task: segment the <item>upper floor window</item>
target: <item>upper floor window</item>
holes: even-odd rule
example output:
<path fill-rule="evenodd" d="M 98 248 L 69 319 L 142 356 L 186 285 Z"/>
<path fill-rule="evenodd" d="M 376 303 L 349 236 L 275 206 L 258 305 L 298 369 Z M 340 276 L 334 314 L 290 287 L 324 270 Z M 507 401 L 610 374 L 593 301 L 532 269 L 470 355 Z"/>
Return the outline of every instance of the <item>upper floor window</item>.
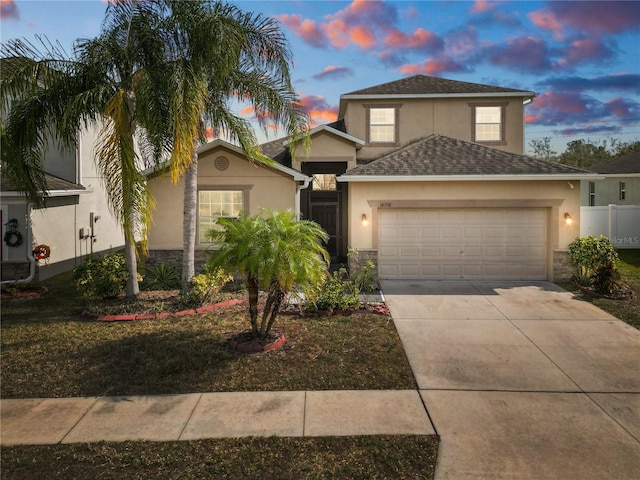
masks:
<path fill-rule="evenodd" d="M 396 124 L 395 119 L 395 108 L 370 108 L 370 123 L 369 138 L 371 143 L 392 143 L 396 142 L 395 135 Z"/>
<path fill-rule="evenodd" d="M 476 131 L 475 140 L 480 142 L 485 141 L 501 141 L 502 109 L 501 107 L 476 107 L 476 123 L 475 121 Z"/>
<path fill-rule="evenodd" d="M 619 182 L 619 200 L 622 201 L 626 200 L 626 186 L 625 182 Z"/>
<path fill-rule="evenodd" d="M 505 127 L 505 104 L 484 105 L 472 104 L 472 137 L 474 142 L 485 142 L 506 144 Z"/>
<path fill-rule="evenodd" d="M 589 184 L 589 206 L 594 206 L 596 205 L 595 192 L 595 182 L 590 181 Z"/>
<path fill-rule="evenodd" d="M 209 230 L 219 228 L 216 223 L 217 218 L 238 218 L 244 209 L 244 192 L 241 190 L 200 190 L 198 193 L 198 235 L 199 243 L 211 243 L 208 234 Z"/>

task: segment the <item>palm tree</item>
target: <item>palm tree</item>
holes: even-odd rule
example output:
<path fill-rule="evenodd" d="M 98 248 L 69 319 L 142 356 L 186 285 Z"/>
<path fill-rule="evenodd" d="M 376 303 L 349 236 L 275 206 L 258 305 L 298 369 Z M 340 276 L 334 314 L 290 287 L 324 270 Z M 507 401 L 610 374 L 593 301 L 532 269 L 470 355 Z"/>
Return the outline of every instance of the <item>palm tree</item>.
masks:
<path fill-rule="evenodd" d="M 73 58 L 68 58 L 61 49 L 43 42 L 43 52 L 25 40 L 12 40 L 2 47 L 3 55 L 14 59 L 13 68 L 3 76 L 1 90 L 4 108 L 9 115 L 2 129 L 3 165 L 30 199 L 36 203 L 43 204 L 42 160 L 51 133 L 67 147 L 74 145 L 80 129 L 96 124 L 100 125 L 99 141 L 96 150 L 96 161 L 105 183 L 111 209 L 123 228 L 125 239 L 125 254 L 129 276 L 126 295 L 133 298 L 139 294 L 135 240 L 137 234 L 144 240 L 152 205 L 152 199 L 140 170 L 140 160 L 135 147 L 136 135 L 143 134 L 138 125 L 161 124 L 166 107 L 157 95 L 158 85 L 166 85 L 162 68 L 163 38 L 155 33 L 160 20 L 145 2 L 120 2 L 109 5 L 101 34 L 96 39 L 76 41 Z M 158 158 L 162 150 L 161 137 L 150 137 L 150 146 Z M 10 100 L 16 102 L 9 109 Z"/>
<path fill-rule="evenodd" d="M 329 255 L 322 246 L 322 242 L 327 242 L 328 236 L 317 223 L 306 220 L 297 220 L 295 213 L 291 211 L 268 212 L 265 218 L 259 215 L 237 219 L 221 219 L 217 222 L 223 229 L 210 231 L 210 236 L 214 241 L 219 242 L 217 250 L 212 253 L 208 263 L 215 267 L 221 267 L 245 275 L 247 280 L 251 329 L 254 337 L 264 340 L 269 335 L 285 296 L 296 286 L 305 291 L 309 291 L 323 281 L 329 261 Z M 261 287 L 267 290 L 267 297 L 260 323 L 258 323 L 258 294 Z"/>
<path fill-rule="evenodd" d="M 172 145 L 170 168 L 174 183 L 182 173 L 185 179 L 184 202 L 182 286 L 186 290 L 194 273 L 194 261 L 196 233 L 197 183 L 198 162 L 197 148 L 206 138 L 206 129 L 210 128 L 240 145 L 250 160 L 267 163 L 271 161 L 262 155 L 256 145 L 256 138 L 250 123 L 234 113 L 234 101 L 248 102 L 254 107 L 259 124 L 266 129 L 268 125 L 280 125 L 294 142 L 302 139 L 308 146 L 308 116 L 300 104 L 290 81 L 291 54 L 285 37 L 276 20 L 257 14 L 244 12 L 234 6 L 205 0 L 189 2 L 178 0 L 165 0 L 156 4 L 166 20 L 164 25 L 167 42 L 167 78 L 171 88 L 168 94 L 168 122 Z M 167 130 L 153 130 L 152 135 L 166 136 Z"/>

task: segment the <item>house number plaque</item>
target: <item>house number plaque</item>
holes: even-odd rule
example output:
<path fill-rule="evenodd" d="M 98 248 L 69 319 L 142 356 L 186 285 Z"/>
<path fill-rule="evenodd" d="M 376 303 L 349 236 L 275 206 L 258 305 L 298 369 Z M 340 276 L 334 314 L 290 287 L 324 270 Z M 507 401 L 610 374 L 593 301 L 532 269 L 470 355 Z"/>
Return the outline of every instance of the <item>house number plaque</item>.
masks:
<path fill-rule="evenodd" d="M 390 208 L 391 206 L 391 202 L 381 202 L 379 206 L 379 208 Z"/>

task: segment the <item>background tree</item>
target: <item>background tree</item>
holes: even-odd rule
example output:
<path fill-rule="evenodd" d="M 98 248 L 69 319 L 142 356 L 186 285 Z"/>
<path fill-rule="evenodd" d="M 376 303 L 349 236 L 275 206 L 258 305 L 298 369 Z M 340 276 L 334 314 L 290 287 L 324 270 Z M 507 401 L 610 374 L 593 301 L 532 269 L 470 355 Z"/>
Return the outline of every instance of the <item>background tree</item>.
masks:
<path fill-rule="evenodd" d="M 134 298 L 139 293 L 135 242 L 138 235 L 144 240 L 150 219 L 152 200 L 140 170 L 141 163 L 135 148 L 135 136 L 144 134 L 138 126 L 161 123 L 166 109 L 157 95 L 159 85 L 166 85 L 163 69 L 164 39 L 156 33 L 159 24 L 157 14 L 144 2 L 118 2 L 109 4 L 100 36 L 93 39 L 77 41 L 71 59 L 60 49 L 44 41 L 42 50 L 24 40 L 13 40 L 2 46 L 2 55 L 14 59 L 14 67 L 10 72 L 3 72 L 1 90 L 4 109 L 8 116 L 2 127 L 3 166 L 32 201 L 45 203 L 42 195 L 47 189 L 43 183 L 42 162 L 51 137 L 69 148 L 75 145 L 81 129 L 97 125 L 101 128 L 96 149 L 96 162 L 106 186 L 110 208 L 122 226 L 125 239 L 125 254 L 128 272 L 127 295 Z M 162 150 L 160 137 L 155 137 L 150 145 L 158 157 Z"/>
<path fill-rule="evenodd" d="M 551 149 L 551 141 L 550 137 L 544 137 L 540 139 L 531 139 L 529 143 L 530 148 L 533 150 L 533 156 L 547 161 L 556 161 L 557 152 Z"/>

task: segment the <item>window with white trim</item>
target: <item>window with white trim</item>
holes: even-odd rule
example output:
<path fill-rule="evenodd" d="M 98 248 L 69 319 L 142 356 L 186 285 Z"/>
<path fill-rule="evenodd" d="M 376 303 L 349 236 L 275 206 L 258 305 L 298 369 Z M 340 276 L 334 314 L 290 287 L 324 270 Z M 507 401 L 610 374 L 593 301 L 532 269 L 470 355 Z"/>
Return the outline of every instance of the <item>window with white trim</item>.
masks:
<path fill-rule="evenodd" d="M 244 192 L 241 190 L 200 190 L 198 193 L 198 239 L 201 244 L 208 243 L 212 243 L 208 236 L 209 230 L 219 228 L 216 222 L 218 218 L 238 218 L 244 209 Z"/>
<path fill-rule="evenodd" d="M 625 182 L 619 182 L 619 200 L 622 201 L 626 200 L 626 186 Z"/>
<path fill-rule="evenodd" d="M 475 106 L 474 141 L 479 142 L 499 142 L 503 141 L 503 106 Z"/>
<path fill-rule="evenodd" d="M 396 143 L 396 108 L 369 108 L 369 139 L 370 143 Z"/>
<path fill-rule="evenodd" d="M 590 181 L 589 184 L 589 206 L 594 206 L 596 205 L 595 192 L 595 182 Z"/>

